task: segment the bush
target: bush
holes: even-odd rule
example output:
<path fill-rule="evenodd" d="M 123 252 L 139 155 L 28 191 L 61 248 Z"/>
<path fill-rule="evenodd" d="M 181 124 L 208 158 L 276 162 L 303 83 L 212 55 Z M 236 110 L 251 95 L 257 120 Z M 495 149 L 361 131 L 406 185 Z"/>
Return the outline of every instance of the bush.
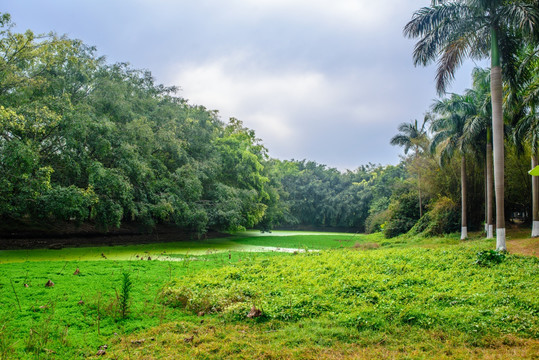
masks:
<path fill-rule="evenodd" d="M 494 265 L 499 264 L 504 261 L 506 256 L 504 252 L 497 251 L 493 250 L 486 250 L 484 251 L 480 251 L 477 253 L 477 257 L 475 263 L 476 264 L 482 266 L 490 266 Z"/>
<path fill-rule="evenodd" d="M 391 238 L 407 232 L 413 227 L 419 218 L 419 205 L 417 192 L 411 191 L 413 192 L 405 192 L 393 198 L 388 209 L 389 215 L 387 223 L 384 227 L 383 231 L 385 238 Z"/>
<path fill-rule="evenodd" d="M 377 213 L 373 213 L 368 216 L 365 222 L 365 229 L 366 233 L 373 233 L 378 232 L 383 230 L 383 226 L 382 225 L 388 221 L 389 215 L 390 214 L 388 210 L 387 210 Z"/>
<path fill-rule="evenodd" d="M 421 234 L 425 236 L 435 236 L 454 232 L 459 230 L 460 226 L 460 208 L 454 201 L 447 197 L 441 197 L 429 207 L 430 209 L 413 227 L 410 231 L 414 234 Z"/>

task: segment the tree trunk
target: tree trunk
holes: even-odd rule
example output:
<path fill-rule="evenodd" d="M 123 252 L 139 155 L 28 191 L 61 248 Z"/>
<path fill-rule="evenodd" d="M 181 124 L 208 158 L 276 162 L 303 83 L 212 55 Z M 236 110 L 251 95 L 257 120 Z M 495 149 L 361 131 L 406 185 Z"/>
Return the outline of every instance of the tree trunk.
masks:
<path fill-rule="evenodd" d="M 465 240 L 467 237 L 467 224 L 466 207 L 467 209 L 466 196 L 467 192 L 466 185 L 466 159 L 463 153 L 461 161 L 461 208 L 462 214 L 461 227 L 462 225 L 461 232 L 461 240 Z"/>
<path fill-rule="evenodd" d="M 484 210 L 485 208 L 484 217 L 485 215 L 484 222 L 484 228 L 485 236 L 489 235 L 488 234 L 488 203 L 487 198 L 488 200 L 487 191 L 488 184 L 487 175 L 487 166 L 485 162 L 484 173 Z"/>
<path fill-rule="evenodd" d="M 491 93 L 492 115 L 493 146 L 494 160 L 494 179 L 496 203 L 496 250 L 501 251 L 506 251 L 505 221 L 504 206 L 504 131 L 502 103 L 502 85 L 500 59 L 496 29 L 492 28 L 491 33 Z"/>
<path fill-rule="evenodd" d="M 535 176 L 532 176 L 532 221 L 533 219 L 532 232 L 531 237 L 539 237 L 539 178 Z M 538 165 L 537 159 L 537 155 L 532 155 L 532 169 Z"/>
<path fill-rule="evenodd" d="M 421 187 L 421 182 L 420 171 L 418 171 L 418 186 L 419 204 L 420 217 L 421 219 L 423 215 L 422 210 L 422 204 Z"/>
<path fill-rule="evenodd" d="M 417 170 L 418 178 L 418 188 L 419 206 L 420 218 L 423 216 L 422 207 L 421 185 L 421 168 L 420 164 L 417 164 L 418 159 L 419 155 L 419 148 L 416 144 L 415 153 L 415 157 L 416 163 L 418 166 L 418 172 Z"/>
<path fill-rule="evenodd" d="M 487 180 L 486 182 L 487 196 L 487 222 L 486 220 L 487 228 L 487 239 L 492 239 L 494 236 L 493 213 L 493 162 L 492 145 L 490 140 L 490 136 L 487 136 L 486 159 Z M 490 128 L 489 131 L 490 134 Z"/>

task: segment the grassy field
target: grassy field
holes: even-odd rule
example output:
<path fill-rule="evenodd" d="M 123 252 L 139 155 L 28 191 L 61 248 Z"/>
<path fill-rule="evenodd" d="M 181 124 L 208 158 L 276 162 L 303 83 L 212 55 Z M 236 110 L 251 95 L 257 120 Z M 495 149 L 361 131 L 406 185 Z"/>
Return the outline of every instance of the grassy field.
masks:
<path fill-rule="evenodd" d="M 270 234 L 249 232 L 211 241 L 112 247 L 0 252 L 0 359 L 77 359 L 92 358 L 115 359 L 254 359 L 459 358 L 537 358 L 539 354 L 539 300 L 537 296 L 539 260 L 534 256 L 508 255 L 499 265 L 489 260 L 477 265 L 478 252 L 493 248 L 493 242 L 477 238 L 461 243 L 456 236 L 429 239 L 405 237 L 387 240 L 379 235 L 329 234 L 277 232 Z M 537 248 L 537 241 L 525 238 L 525 232 L 508 235 L 510 251 L 513 242 L 519 250 Z M 258 318 L 246 318 L 253 305 L 262 312 Z M 126 295 L 124 274 L 129 274 L 130 285 Z M 279 252 L 283 248 L 300 249 L 293 253 Z M 54 287 L 44 287 L 48 280 L 54 282 Z M 299 250 L 323 250 L 304 253 Z M 269 248 L 276 251 L 260 252 Z"/>

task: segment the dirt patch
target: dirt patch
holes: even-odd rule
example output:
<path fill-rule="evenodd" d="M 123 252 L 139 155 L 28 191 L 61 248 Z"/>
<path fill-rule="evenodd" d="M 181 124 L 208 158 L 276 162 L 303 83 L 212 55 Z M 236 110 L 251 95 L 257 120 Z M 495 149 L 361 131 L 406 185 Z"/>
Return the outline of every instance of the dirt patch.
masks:
<path fill-rule="evenodd" d="M 353 248 L 358 249 L 367 250 L 372 249 L 376 249 L 380 247 L 380 244 L 376 243 L 355 243 L 353 247 Z"/>
<path fill-rule="evenodd" d="M 508 240 L 507 242 L 507 246 L 509 253 L 516 254 L 531 256 L 539 257 L 539 238 L 526 238 L 522 239 Z"/>

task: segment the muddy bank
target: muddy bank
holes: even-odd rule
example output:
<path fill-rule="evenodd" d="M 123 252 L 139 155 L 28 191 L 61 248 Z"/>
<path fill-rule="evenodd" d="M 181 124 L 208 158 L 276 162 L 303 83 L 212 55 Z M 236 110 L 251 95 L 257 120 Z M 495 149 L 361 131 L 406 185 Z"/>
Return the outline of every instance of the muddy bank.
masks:
<path fill-rule="evenodd" d="M 129 245 L 162 242 L 171 242 L 197 240 L 201 240 L 219 237 L 224 237 L 228 235 L 214 231 L 210 231 L 203 235 L 199 235 L 171 225 L 159 225 L 152 229 L 145 228 L 135 224 L 126 224 L 116 229 L 111 229 L 106 232 L 98 229 L 94 226 L 89 224 L 83 224 L 79 226 L 72 224 L 46 224 L 41 226 L 34 224 L 26 224 L 21 223 L 4 226 L 0 229 L 0 250 L 31 249 L 47 248 L 52 249 L 60 249 L 65 247 Z"/>

